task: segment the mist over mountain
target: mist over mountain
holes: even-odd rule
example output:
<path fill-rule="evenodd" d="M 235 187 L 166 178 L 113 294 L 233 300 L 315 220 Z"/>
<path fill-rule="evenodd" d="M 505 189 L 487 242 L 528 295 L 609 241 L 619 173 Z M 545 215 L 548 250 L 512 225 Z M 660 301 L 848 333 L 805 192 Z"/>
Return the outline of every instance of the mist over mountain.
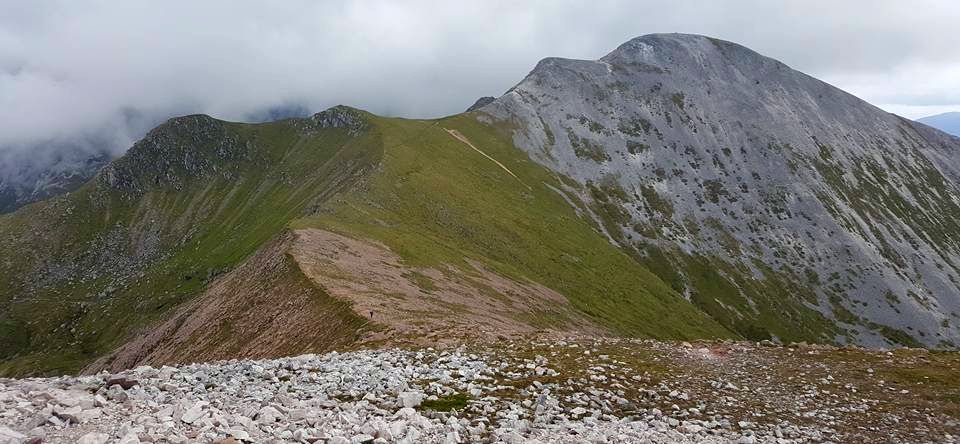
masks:
<path fill-rule="evenodd" d="M 569 2 L 480 3 L 465 7 L 418 0 L 403 7 L 388 1 L 351 2 L 342 0 L 322 3 L 297 0 L 274 6 L 267 14 L 256 7 L 218 0 L 202 4 L 177 0 L 163 4 L 95 5 L 5 2 L 0 35 L 0 151 L 29 148 L 54 142 L 66 146 L 89 135 L 118 141 L 102 150 L 118 156 L 152 127 L 173 116 L 198 113 L 241 122 L 252 112 L 297 102 L 313 113 L 342 102 L 383 115 L 428 118 L 457 113 L 479 95 L 498 95 L 529 71 L 530 62 L 546 54 L 593 59 L 639 33 L 685 30 L 740 42 L 837 85 L 889 110 L 897 107 L 958 104 L 955 70 L 960 60 L 948 38 L 960 14 L 960 7 L 950 2 L 937 2 L 937 7 L 918 9 L 899 1 L 873 1 L 870 8 L 821 0 L 783 4 L 746 0 L 733 6 L 685 0 L 669 3 L 614 0 L 603 5 Z M 125 110 L 137 110 L 147 122 L 128 131 L 123 123 Z M 807 11 L 830 7 L 831 17 L 810 16 Z M 753 16 L 752 26 L 742 26 L 739 17 Z"/>
<path fill-rule="evenodd" d="M 95 175 L 100 168 L 112 159 L 110 152 L 84 146 L 78 146 L 67 144 L 45 144 L 22 150 L 4 151 L 0 161 L 0 213 L 11 212 L 24 205 L 74 190 Z"/>
<path fill-rule="evenodd" d="M 11 212 L 24 205 L 72 191 L 94 176 L 109 161 L 121 155 L 133 141 L 141 137 L 151 128 L 167 118 L 152 120 L 136 110 L 125 110 L 112 125 L 95 132 L 91 135 L 57 139 L 33 144 L 0 147 L 0 214 Z M 288 104 L 258 109 L 247 114 L 240 120 L 253 123 L 273 121 L 296 117 L 301 118 L 308 116 L 311 112 L 302 104 Z"/>
<path fill-rule="evenodd" d="M 300 104 L 287 104 L 285 105 L 273 106 L 251 112 L 245 115 L 242 121 L 252 123 L 271 122 L 291 118 L 304 118 L 309 116 L 313 113 L 306 105 Z"/>

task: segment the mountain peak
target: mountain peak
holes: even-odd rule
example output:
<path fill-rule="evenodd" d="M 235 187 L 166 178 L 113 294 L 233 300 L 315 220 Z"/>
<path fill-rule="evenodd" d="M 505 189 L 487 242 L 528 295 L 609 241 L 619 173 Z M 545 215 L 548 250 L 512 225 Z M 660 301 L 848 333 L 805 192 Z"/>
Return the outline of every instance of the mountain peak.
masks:
<path fill-rule="evenodd" d="M 339 128 L 347 130 L 348 133 L 355 136 L 359 134 L 367 125 L 363 115 L 364 112 L 355 108 L 343 105 L 337 105 L 315 114 L 310 118 L 321 128 Z"/>
<path fill-rule="evenodd" d="M 752 308 L 771 302 L 771 294 L 744 286 L 747 281 L 791 282 L 804 300 L 778 301 L 768 309 L 778 322 L 727 326 L 748 337 L 789 334 L 778 325 L 825 312 L 842 326 L 821 330 L 824 339 L 872 344 L 921 343 L 933 346 L 960 343 L 960 330 L 947 322 L 951 312 L 959 312 L 953 255 L 960 254 L 960 245 L 942 232 L 960 229 L 949 217 L 932 226 L 918 214 L 960 214 L 958 203 L 937 196 L 957 194 L 957 145 L 828 84 L 742 46 L 709 37 L 686 34 L 652 34 L 631 39 L 597 61 L 544 58 L 524 80 L 481 111 L 517 127 L 513 141 L 538 162 L 581 183 L 585 199 L 594 202 L 596 218 L 614 242 L 647 257 L 674 257 L 668 268 L 681 271 L 661 278 L 674 280 L 717 317 L 739 318 L 742 314 L 732 307 L 749 300 Z M 710 279 L 729 289 L 731 297 L 715 307 L 716 288 L 697 281 L 701 266 L 708 262 L 711 269 L 727 271 Z M 845 286 L 839 291 L 809 276 L 830 276 Z M 911 227 L 911 235 L 876 227 Z M 891 183 L 913 184 L 907 190 L 889 187 Z M 887 300 L 859 303 L 889 293 Z"/>
<path fill-rule="evenodd" d="M 621 68 L 635 67 L 640 63 L 640 68 L 650 70 L 654 67 L 670 73 L 694 76 L 715 76 L 729 70 L 734 69 L 744 72 L 755 72 L 762 73 L 767 71 L 789 69 L 785 64 L 762 55 L 741 45 L 720 39 L 694 34 L 649 34 L 629 40 L 599 60 Z"/>
<path fill-rule="evenodd" d="M 227 123 L 204 114 L 195 114 L 172 118 L 147 133 L 144 138 L 135 143 L 125 155 L 102 169 L 99 179 L 113 188 L 130 191 L 142 191 L 155 185 L 172 184 L 177 187 L 187 176 L 197 176 L 216 169 L 221 160 L 243 158 L 248 147 L 238 143 L 226 130 Z"/>

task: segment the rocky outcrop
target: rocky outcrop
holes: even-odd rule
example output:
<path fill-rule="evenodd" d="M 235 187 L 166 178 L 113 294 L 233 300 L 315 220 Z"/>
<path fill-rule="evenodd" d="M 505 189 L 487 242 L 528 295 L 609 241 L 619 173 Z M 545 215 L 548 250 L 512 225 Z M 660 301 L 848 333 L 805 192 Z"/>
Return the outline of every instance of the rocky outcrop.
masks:
<path fill-rule="evenodd" d="M 478 110 L 496 100 L 495 97 L 488 96 L 484 96 L 476 100 L 474 104 L 467 108 L 465 112 L 470 112 Z"/>
<path fill-rule="evenodd" d="M 220 172 L 227 176 L 232 162 L 244 159 L 251 149 L 249 143 L 240 143 L 239 137 L 227 131 L 225 123 L 206 115 L 190 115 L 171 119 L 152 130 L 132 147 L 125 156 L 104 168 L 99 176 L 99 180 L 115 189 L 137 193 L 141 193 L 155 187 L 168 186 L 179 189 L 187 179 Z"/>
<path fill-rule="evenodd" d="M 362 112 L 356 109 L 342 105 L 338 105 L 313 115 L 310 119 L 316 124 L 318 128 L 337 128 L 347 130 L 348 134 L 355 136 L 359 135 L 363 130 L 367 128 L 367 123 L 363 117 Z"/>
<path fill-rule="evenodd" d="M 598 60 L 543 59 L 523 81 L 481 111 L 491 121 L 508 122 L 515 142 L 536 161 L 579 182 L 581 195 L 595 207 L 599 224 L 612 234 L 612 240 L 655 268 L 662 277 L 709 313 L 740 333 L 752 337 L 779 337 L 787 332 L 778 325 L 818 334 L 822 339 L 865 344 L 907 343 L 951 347 L 960 343 L 960 197 L 957 172 L 960 167 L 960 140 L 885 112 L 849 94 L 741 46 L 701 35 L 663 34 L 635 38 Z"/>

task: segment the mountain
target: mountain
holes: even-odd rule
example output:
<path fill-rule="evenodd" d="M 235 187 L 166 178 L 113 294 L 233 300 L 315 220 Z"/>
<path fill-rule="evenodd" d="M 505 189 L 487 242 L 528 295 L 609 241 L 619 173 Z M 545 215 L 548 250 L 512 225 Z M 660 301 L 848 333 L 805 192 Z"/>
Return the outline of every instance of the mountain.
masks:
<path fill-rule="evenodd" d="M 134 134 L 141 135 L 161 121 L 157 116 L 126 108 L 120 113 L 115 122 L 91 136 L 75 142 L 63 141 L 49 141 L 27 145 L 0 147 L 0 214 L 14 211 L 21 206 L 72 191 L 85 183 L 113 158 L 118 147 L 112 140 Z M 258 109 L 244 115 L 244 121 L 256 123 L 268 122 L 295 117 L 306 117 L 311 114 L 303 104 L 289 104 Z"/>
<path fill-rule="evenodd" d="M 949 112 L 925 117 L 916 120 L 919 122 L 953 135 L 956 136 L 960 136 L 960 112 Z"/>
<path fill-rule="evenodd" d="M 609 242 L 558 191 L 565 181 L 530 160 L 493 129 L 465 115 L 438 120 L 385 119 L 343 106 L 306 118 L 263 124 L 227 123 L 203 115 L 175 118 L 155 129 L 80 189 L 0 218 L 0 249 L 11 252 L 0 264 L 2 372 L 10 374 L 52 373 L 134 366 L 143 362 L 177 362 L 245 356 L 280 356 L 327 349 L 356 342 L 435 342 L 440 338 L 509 336 L 542 330 L 671 338 L 734 336 Z"/>
<path fill-rule="evenodd" d="M 109 162 L 112 157 L 106 151 L 91 150 L 81 146 L 65 146 L 61 144 L 42 144 L 22 150 L 7 149 L 1 152 L 5 155 L 0 156 L 0 214 L 11 212 L 22 206 L 74 190 L 94 176 L 98 170 Z"/>
<path fill-rule="evenodd" d="M 616 336 L 670 339 L 719 338 L 944 347 L 958 344 L 957 231 L 958 139 L 886 113 L 850 95 L 735 44 L 693 35 L 652 35 L 634 39 L 598 61 L 545 59 L 520 83 L 498 99 L 479 101 L 473 111 L 437 120 L 385 118 L 341 105 L 311 116 L 266 123 L 232 123 L 201 115 L 174 118 L 159 126 L 79 188 L 0 217 L 0 305 L 0 374 L 45 374 L 248 357 L 276 357 L 352 346 L 498 340 L 536 336 Z"/>
<path fill-rule="evenodd" d="M 479 110 L 490 123 L 511 128 L 514 142 L 537 162 L 581 184 L 580 196 L 611 238 L 711 316 L 744 336 L 789 338 L 801 331 L 822 340 L 877 345 L 895 343 L 953 347 L 960 342 L 960 291 L 958 287 L 960 140 L 885 112 L 849 94 L 739 45 L 702 36 L 666 34 L 635 38 L 597 61 L 546 59 L 507 94 Z"/>
<path fill-rule="evenodd" d="M 476 100 L 475 103 L 466 109 L 466 112 L 469 112 L 477 110 L 491 103 L 497 99 L 494 97 L 489 96 L 485 96 Z"/>

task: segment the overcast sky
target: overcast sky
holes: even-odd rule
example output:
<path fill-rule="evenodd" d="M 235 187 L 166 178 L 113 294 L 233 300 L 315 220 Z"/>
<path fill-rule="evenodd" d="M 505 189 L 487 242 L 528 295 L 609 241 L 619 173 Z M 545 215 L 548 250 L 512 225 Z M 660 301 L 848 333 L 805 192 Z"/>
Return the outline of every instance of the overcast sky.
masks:
<path fill-rule="evenodd" d="M 168 116 L 201 112 L 228 119 L 244 119 L 267 108 L 301 103 L 314 112 L 339 102 L 387 115 L 430 117 L 460 112 L 481 95 L 499 95 L 520 80 L 541 58 L 549 56 L 597 59 L 631 37 L 656 32 L 683 32 L 704 34 L 738 42 L 851 92 L 883 108 L 913 118 L 960 108 L 960 1 L 840 0 L 646 1 L 333 1 L 81 1 L 0 0 L 0 147 L 20 146 L 58 138 L 104 137 L 122 150 L 147 126 Z"/>

